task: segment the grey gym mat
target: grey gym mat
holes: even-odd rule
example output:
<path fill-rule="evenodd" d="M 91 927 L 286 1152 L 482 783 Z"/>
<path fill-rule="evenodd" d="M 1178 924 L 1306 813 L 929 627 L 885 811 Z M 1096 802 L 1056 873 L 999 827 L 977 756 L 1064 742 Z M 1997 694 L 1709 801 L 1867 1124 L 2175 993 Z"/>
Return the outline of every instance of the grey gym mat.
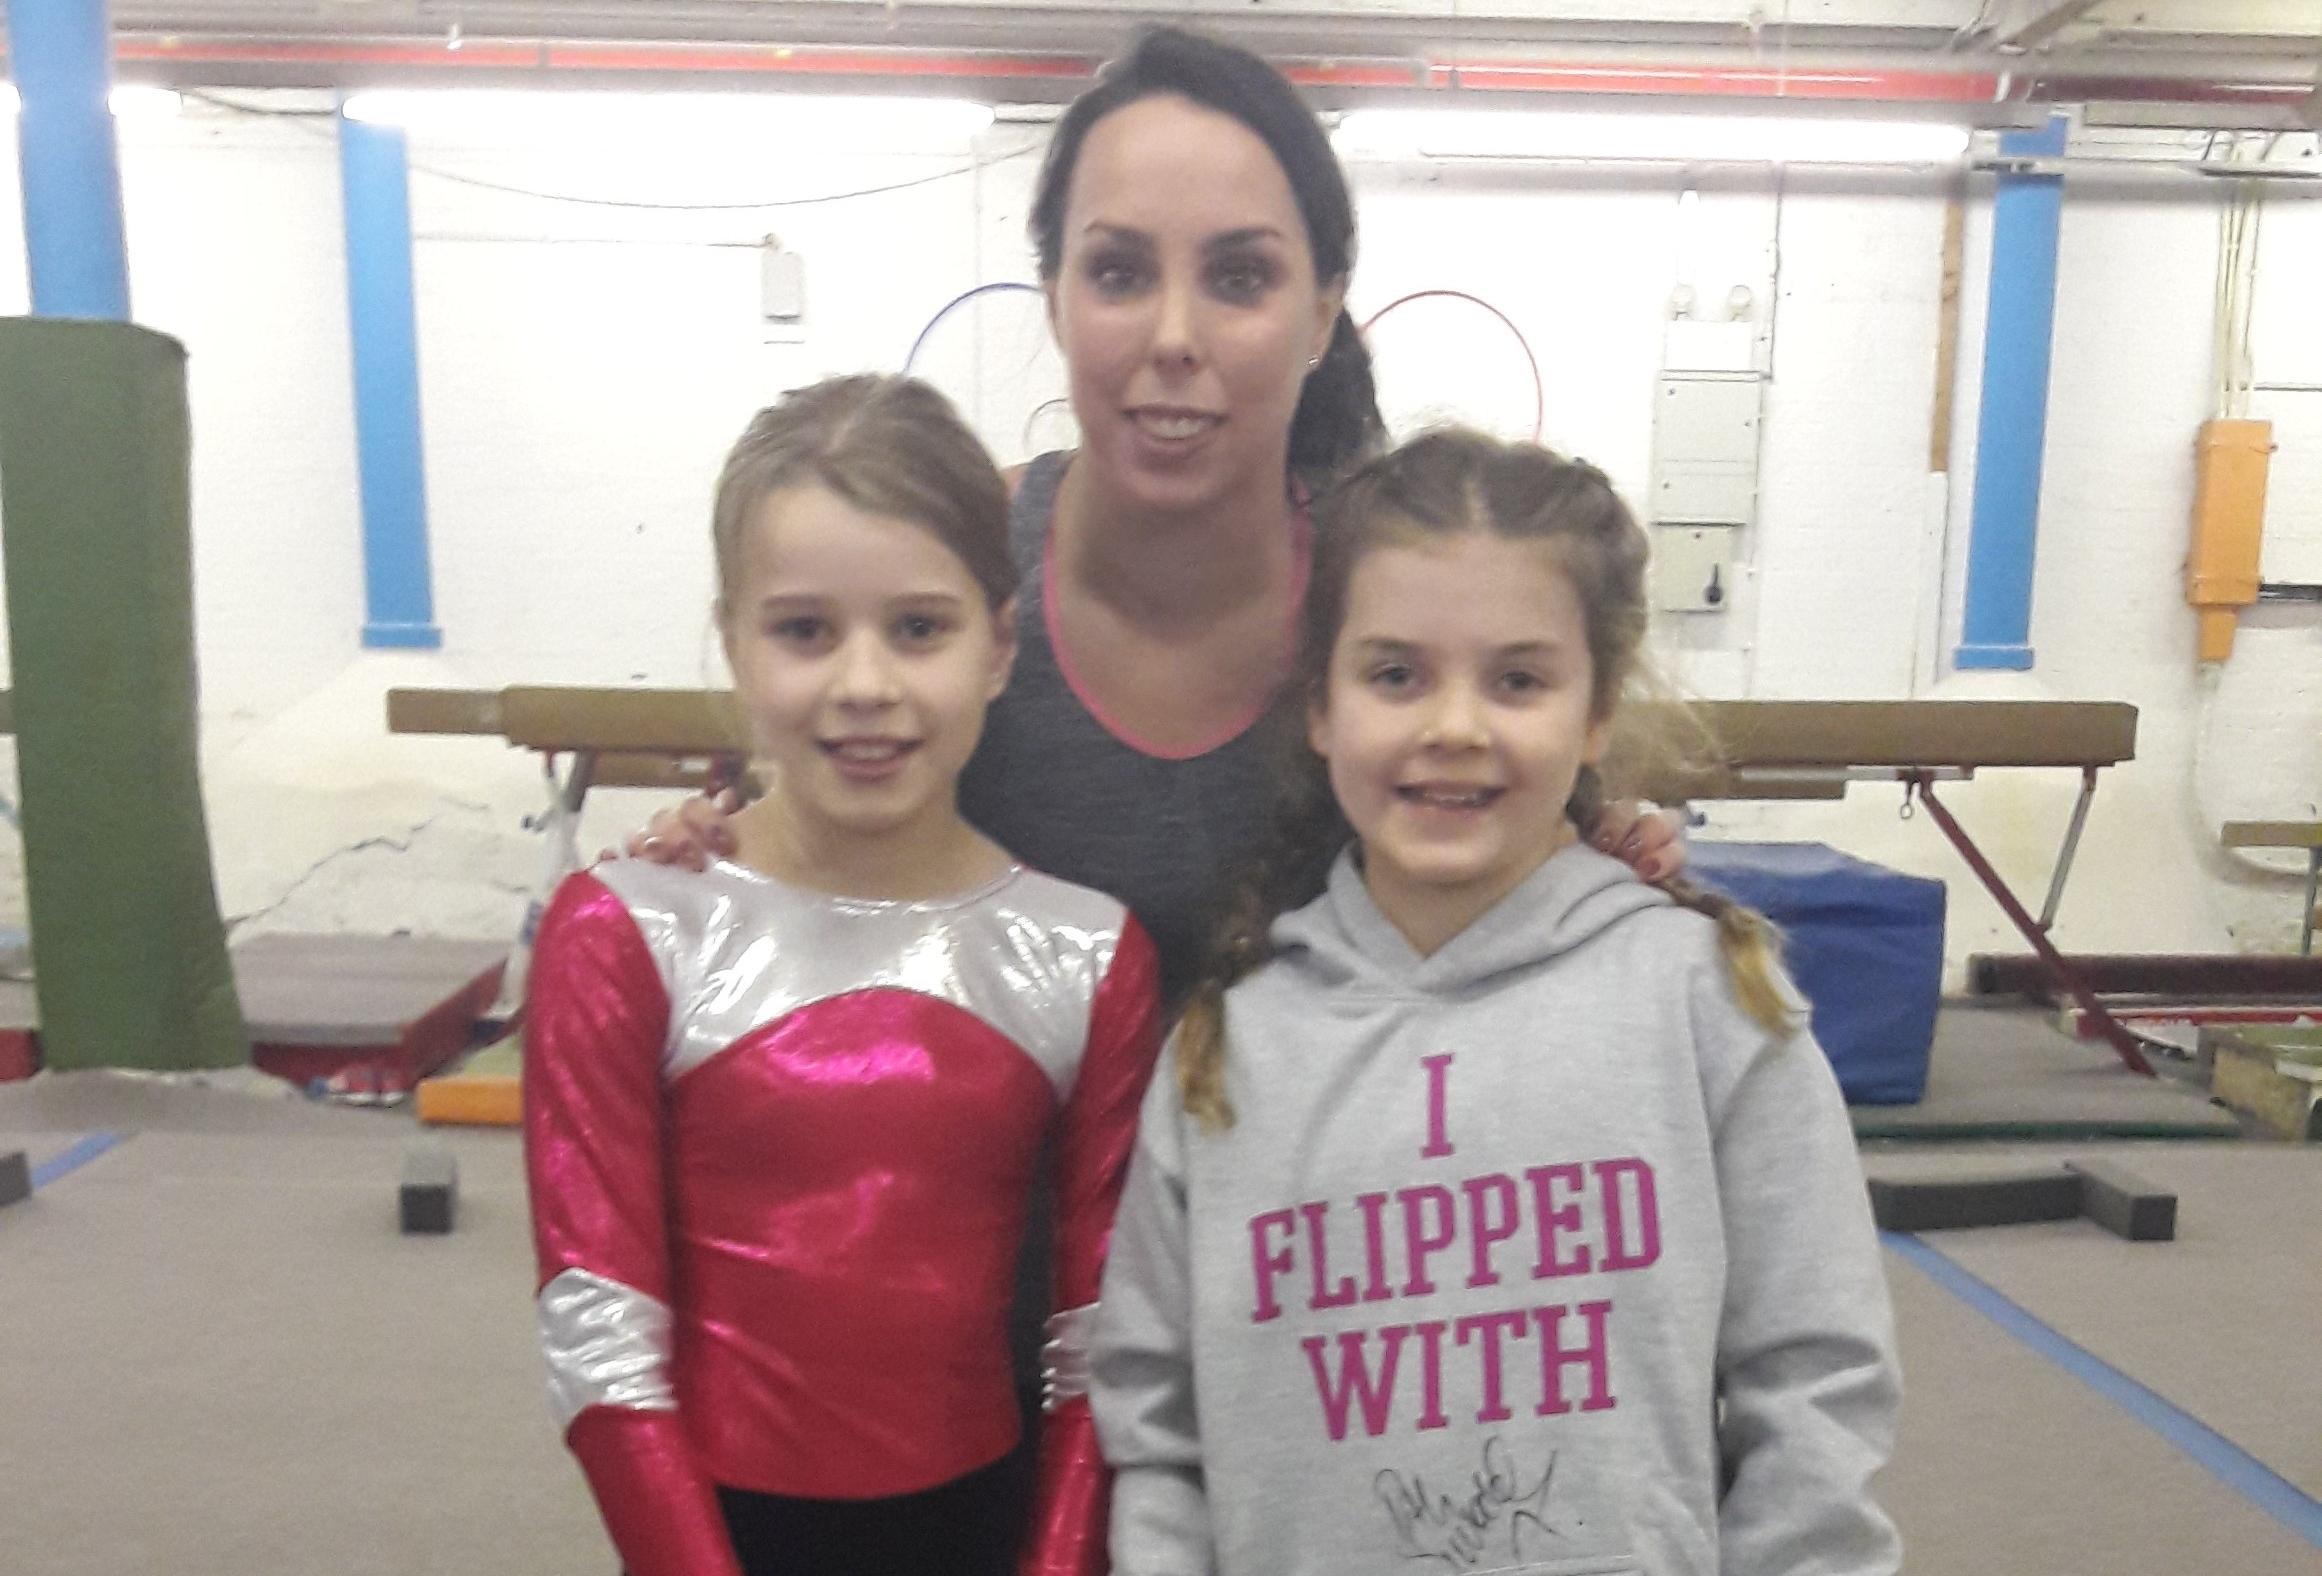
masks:
<path fill-rule="evenodd" d="M 380 1576 L 608 1573 L 616 1567 L 578 1473 L 557 1438 L 533 1341 L 530 1261 L 517 1134 L 479 1131 L 442 1135 L 461 1159 L 459 1228 L 449 1236 L 403 1238 L 396 1227 L 397 1162 L 413 1124 L 386 1115 L 369 1135 L 147 1131 L 0 1214 L 0 1394 L 8 1397 L 0 1450 L 10 1576 L 114 1576 L 137 1570 L 180 1576 Z"/>
<path fill-rule="evenodd" d="M 1926 1095 L 1914 1106 L 1854 1106 L 1849 1113 L 1858 1138 L 1937 1138 L 2038 1140 L 2052 1138 L 2233 1137 L 2242 1130 L 2235 1117 L 2209 1103 L 2205 1093 L 2169 1071 L 2149 1080 L 2124 1066 L 2104 1041 L 2071 1039 L 2055 1027 L 2053 1013 L 2009 1003 L 1946 1001 L 1938 1016 Z"/>
<path fill-rule="evenodd" d="M 2179 1195 L 2176 1241 L 2130 1244 L 2086 1220 L 1924 1234 L 1925 1241 L 2064 1336 L 2220 1433 L 2311 1497 L 2322 1498 L 2322 1367 L 2312 1356 L 2322 1338 L 2322 1147 L 2253 1143 L 1997 1146 L 1962 1154 L 1914 1152 L 1907 1157 L 1914 1175 L 2101 1157 Z M 1883 1172 L 1895 1169 L 1882 1154 L 1872 1161 Z"/>
<path fill-rule="evenodd" d="M 2317 1551 L 2116 1406 L 2025 1347 L 1897 1256 L 1887 1257 L 1907 1378 L 1901 1442 L 1879 1493 L 1906 1537 L 1905 1570 L 1915 1576 L 2179 1576 L 2191 1572 L 2260 1576 L 2313 1576 Z"/>
<path fill-rule="evenodd" d="M 83 1134 L 96 1131 L 244 1133 L 377 1134 L 392 1113 L 311 1102 L 280 1080 L 249 1067 L 208 1073 L 162 1074 L 116 1069 L 42 1072 L 27 1080 L 0 1084 L 0 1134 Z M 393 1122 L 396 1133 L 409 1131 L 409 1121 Z"/>
<path fill-rule="evenodd" d="M 137 1136 L 0 1214 L 0 1483 L 7 1483 L 10 1576 L 106 1576 L 146 1569 L 186 1576 L 586 1575 L 615 1568 L 576 1470 L 554 1436 L 531 1341 L 530 1264 L 516 1133 L 442 1131 L 461 1162 L 460 1222 L 451 1237 L 401 1238 L 394 1225 L 401 1148 L 419 1130 L 401 1113 L 338 1110 L 168 1082 L 89 1073 L 0 1090 L 0 1125 L 61 1149 L 81 1121 Z M 1906 1532 L 1912 1576 L 2178 1576 L 2187 1571 L 2308 1576 L 2316 1553 L 2152 1432 L 1890 1254 L 1907 1381 L 1903 1439 L 1882 1493 Z M 2187 1242 L 2153 1246 L 2041 1227 L 2061 1242 L 2019 1274 L 2006 1231 L 1940 1240 L 2017 1299 L 2291 1473 L 2296 1439 L 2317 1414 L 2282 1326 L 2319 1306 L 2313 1287 L 2268 1268 L 2280 1224 L 2268 1211 L 2221 1217 L 2238 1192 L 2293 1196 L 2322 1151 L 2157 1144 L 2103 1154 L 2182 1188 Z M 2148 1313 L 2152 1330 L 2210 1348 L 2268 1382 L 2208 1394 L 2217 1377 L 2170 1343 L 2131 1349 Z M 2160 1260 L 2190 1244 L 2204 1257 L 2209 1307 Z M 1947 1148 L 1926 1152 L 1937 1165 L 2088 1151 Z M 2312 1233 L 2278 1239 L 2314 1264 Z"/>

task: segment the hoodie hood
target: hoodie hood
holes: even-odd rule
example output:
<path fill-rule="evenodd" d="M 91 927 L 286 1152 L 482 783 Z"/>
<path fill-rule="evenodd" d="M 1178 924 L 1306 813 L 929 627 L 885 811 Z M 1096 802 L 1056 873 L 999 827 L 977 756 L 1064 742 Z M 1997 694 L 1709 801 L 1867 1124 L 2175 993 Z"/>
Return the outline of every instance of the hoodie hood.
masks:
<path fill-rule="evenodd" d="M 1673 898 L 1637 879 L 1630 866 L 1578 842 L 1551 856 L 1510 893 L 1435 952 L 1422 958 L 1375 904 L 1357 866 L 1352 843 L 1335 861 L 1322 897 L 1276 921 L 1271 935 L 1284 962 L 1334 987 L 1369 985 L 1394 992 L 1456 993 L 1567 953 L 1636 913 L 1672 905 Z"/>

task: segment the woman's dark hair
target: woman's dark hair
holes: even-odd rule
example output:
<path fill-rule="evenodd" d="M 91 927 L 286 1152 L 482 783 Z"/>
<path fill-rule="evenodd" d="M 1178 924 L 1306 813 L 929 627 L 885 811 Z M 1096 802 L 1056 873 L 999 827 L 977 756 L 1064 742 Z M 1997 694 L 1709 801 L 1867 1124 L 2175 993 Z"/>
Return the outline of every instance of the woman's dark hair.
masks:
<path fill-rule="evenodd" d="M 1600 469 L 1528 444 L 1449 427 L 1424 434 L 1362 467 L 1316 504 L 1314 558 L 1292 674 L 1266 723 L 1277 754 L 1277 793 L 1268 848 L 1236 895 L 1176 1032 L 1176 1069 L 1184 1108 L 1207 1126 L 1230 1125 L 1233 1111 L 1224 1091 L 1225 990 L 1271 958 L 1273 921 L 1317 897 L 1352 830 L 1332 794 L 1326 764 L 1307 742 L 1308 709 L 1322 700 L 1356 568 L 1372 550 L 1481 534 L 1545 547 L 1578 596 L 1591 663 L 1590 715 L 1609 725 L 1630 688 L 1650 679 L 1645 663 L 1647 542 L 1643 531 Z M 1676 877 L 1656 883 L 1680 903 L 1714 919 L 1735 996 L 1752 1019 L 1775 1033 L 1792 1028 L 1794 1014 L 1779 985 L 1778 938 L 1770 924 L 1751 910 Z M 1592 834 L 1606 799 L 1597 768 L 1583 764 L 1565 810 L 1581 834 Z"/>
<path fill-rule="evenodd" d="M 1284 173 L 1301 214 L 1318 284 L 1346 281 L 1355 260 L 1355 217 L 1346 179 L 1321 124 L 1287 79 L 1264 60 L 1236 46 L 1182 29 L 1163 27 L 1147 31 L 1066 109 L 1056 126 L 1037 183 L 1028 225 L 1043 280 L 1055 280 L 1061 265 L 1069 188 L 1086 135 L 1105 115 L 1149 97 L 1177 96 L 1236 120 L 1265 143 Z M 1289 472 L 1316 491 L 1378 450 L 1384 437 L 1368 355 L 1352 320 L 1342 309 L 1320 362 L 1308 375 L 1290 428 Z"/>

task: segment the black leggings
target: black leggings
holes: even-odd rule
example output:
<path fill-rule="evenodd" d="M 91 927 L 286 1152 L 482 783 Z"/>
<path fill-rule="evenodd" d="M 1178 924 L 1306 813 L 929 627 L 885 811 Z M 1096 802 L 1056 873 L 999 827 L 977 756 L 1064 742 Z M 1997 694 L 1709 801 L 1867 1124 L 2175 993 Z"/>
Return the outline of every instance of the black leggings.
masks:
<path fill-rule="evenodd" d="M 1029 1483 L 1030 1453 L 1020 1450 L 995 1464 L 920 1493 L 867 1500 L 822 1500 L 769 1495 L 719 1486 L 716 1491 L 739 1562 L 746 1576 L 1007 1576 L 1014 1568 Z"/>

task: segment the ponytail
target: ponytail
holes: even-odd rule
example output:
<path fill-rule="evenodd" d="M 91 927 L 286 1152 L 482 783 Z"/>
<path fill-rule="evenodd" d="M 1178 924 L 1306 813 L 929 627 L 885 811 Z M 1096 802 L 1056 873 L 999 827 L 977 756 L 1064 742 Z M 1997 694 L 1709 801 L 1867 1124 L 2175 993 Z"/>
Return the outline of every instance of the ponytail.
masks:
<path fill-rule="evenodd" d="M 1778 984 L 1780 964 L 1780 932 L 1764 915 L 1721 894 L 1709 891 L 1677 875 L 1654 883 L 1682 906 L 1704 914 L 1714 921 L 1729 982 L 1746 1016 L 1775 1035 L 1786 1035 L 1798 1028 L 1797 1015 Z"/>
<path fill-rule="evenodd" d="M 1377 403 L 1371 357 L 1351 316 L 1342 308 L 1334 324 L 1331 339 L 1317 366 L 1307 375 L 1289 432 L 1288 467 L 1293 477 L 1315 493 L 1326 490 L 1329 485 L 1383 448 L 1386 428 Z"/>
<path fill-rule="evenodd" d="M 1227 989 L 1262 966 L 1270 958 L 1269 921 L 1250 892 L 1237 896 L 1233 913 L 1216 942 L 1210 963 L 1196 986 L 1175 1030 L 1175 1070 L 1183 1109 L 1209 1132 L 1232 1127 L 1236 1117 L 1225 1088 L 1224 1000 Z"/>
<path fill-rule="evenodd" d="M 1779 929 L 1757 911 L 1677 875 L 1652 883 L 1680 905 L 1709 917 L 1716 925 L 1720 950 L 1731 987 L 1745 1014 L 1770 1032 L 1787 1035 L 1797 1027 L 1796 1014 L 1779 985 L 1781 940 Z M 1593 837 L 1606 805 L 1602 780 L 1595 766 L 1582 765 L 1566 810 L 1569 818 L 1584 837 Z"/>

